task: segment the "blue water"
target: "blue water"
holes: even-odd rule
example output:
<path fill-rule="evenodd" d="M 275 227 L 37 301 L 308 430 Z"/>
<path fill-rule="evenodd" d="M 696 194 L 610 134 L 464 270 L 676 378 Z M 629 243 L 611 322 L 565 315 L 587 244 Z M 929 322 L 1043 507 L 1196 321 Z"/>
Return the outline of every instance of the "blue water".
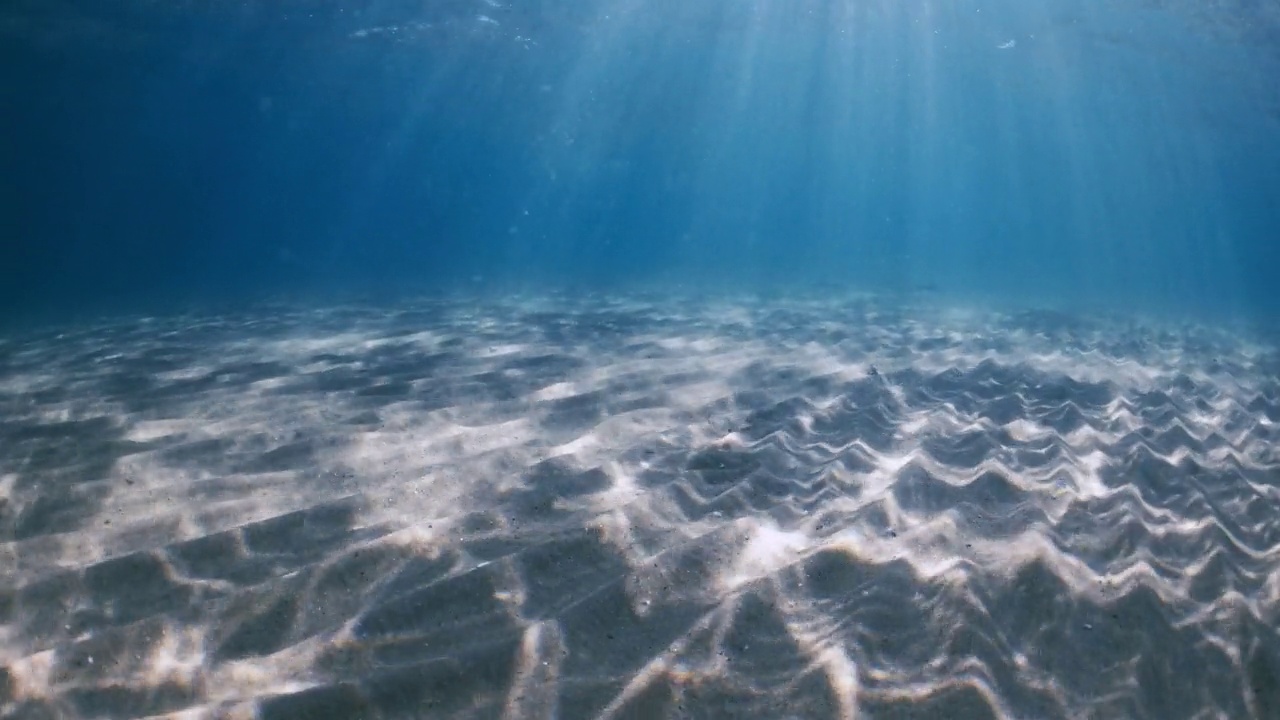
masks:
<path fill-rule="evenodd" d="M 132 717 L 381 720 L 839 719 L 1280 718 L 1280 25 L 1276 0 L 3 0 L 0 12 L 0 719 Z"/>
<path fill-rule="evenodd" d="M 1023 304 L 1258 316 L 1280 309 L 1280 160 L 1279 26 L 1271 5 L 1239 2 L 1199 10 L 1195 3 L 719 1 L 675 2 L 291 2 L 277 3 L 9 3 L 4 11 L 4 168 L 0 298 L 8 314 L 65 313 L 112 304 L 135 309 L 288 292 L 433 292 L 442 288 L 714 286 L 732 290 L 839 288 L 993 296 Z"/>

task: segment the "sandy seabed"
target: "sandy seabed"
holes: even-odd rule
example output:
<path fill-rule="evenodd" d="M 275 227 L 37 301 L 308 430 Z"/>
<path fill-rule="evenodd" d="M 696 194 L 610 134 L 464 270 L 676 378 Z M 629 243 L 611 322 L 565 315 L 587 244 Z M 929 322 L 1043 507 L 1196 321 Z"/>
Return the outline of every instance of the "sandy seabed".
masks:
<path fill-rule="evenodd" d="M 1280 355 L 1274 346 L 1220 330 L 1038 312 L 1005 313 L 902 305 L 880 300 L 689 302 L 621 298 L 424 301 L 396 306 L 278 307 L 220 315 L 136 319 L 0 339 L 0 716 L 7 718 L 171 717 L 250 718 L 1280 718 Z"/>

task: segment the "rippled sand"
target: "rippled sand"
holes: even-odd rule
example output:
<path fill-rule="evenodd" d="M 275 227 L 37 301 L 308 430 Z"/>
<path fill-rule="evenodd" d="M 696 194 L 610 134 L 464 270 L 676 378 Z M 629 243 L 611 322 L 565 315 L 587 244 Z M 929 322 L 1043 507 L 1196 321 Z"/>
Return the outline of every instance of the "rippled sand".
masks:
<path fill-rule="evenodd" d="M 928 310 L 869 300 L 756 303 L 529 299 L 504 303 L 425 302 L 393 308 L 266 309 L 234 315 L 132 321 L 0 341 L 0 714 L 5 717 L 446 718 L 1280 718 L 1280 549 L 1280 356 L 1273 347 L 1215 330 L 1031 313 Z"/>

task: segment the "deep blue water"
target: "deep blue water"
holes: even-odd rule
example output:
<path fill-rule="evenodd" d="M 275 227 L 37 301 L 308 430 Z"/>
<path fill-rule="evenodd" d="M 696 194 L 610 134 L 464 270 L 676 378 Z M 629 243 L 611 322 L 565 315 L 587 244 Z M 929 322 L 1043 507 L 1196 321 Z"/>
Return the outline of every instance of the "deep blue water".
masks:
<path fill-rule="evenodd" d="M 14 0 L 0 17 L 7 80 L 0 91 L 4 167 L 0 297 L 7 315 L 60 314 L 301 293 L 628 286 L 803 290 L 825 287 L 990 296 L 1017 303 L 1263 318 L 1280 310 L 1280 88 L 1280 23 L 1273 3 L 1228 2 L 1203 10 L 1194 3 L 635 0 L 378 2 L 106 3 Z"/>
<path fill-rule="evenodd" d="M 972 720 L 1280 718 L 1280 46 L 1280 1 L 1251 0 L 3 0 L 0 16 L 0 719 L 132 717 L 348 720 L 864 719 Z"/>

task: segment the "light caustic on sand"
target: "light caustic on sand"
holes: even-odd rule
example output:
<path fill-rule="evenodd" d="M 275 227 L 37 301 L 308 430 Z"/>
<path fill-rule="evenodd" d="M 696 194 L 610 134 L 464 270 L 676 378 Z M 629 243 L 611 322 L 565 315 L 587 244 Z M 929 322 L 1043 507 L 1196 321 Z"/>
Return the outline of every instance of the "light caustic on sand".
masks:
<path fill-rule="evenodd" d="M 1280 389 L 1275 349 L 1199 328 L 1159 328 L 1061 315 L 936 312 L 876 302 L 699 303 L 623 300 L 427 303 L 391 308 L 272 309 L 241 315 L 108 324 L 0 344 L 0 588 L 0 699 L 6 713 L 135 716 L 185 712 L 268 717 L 668 717 L 1280 717 L 1280 644 L 1276 636 Z"/>

